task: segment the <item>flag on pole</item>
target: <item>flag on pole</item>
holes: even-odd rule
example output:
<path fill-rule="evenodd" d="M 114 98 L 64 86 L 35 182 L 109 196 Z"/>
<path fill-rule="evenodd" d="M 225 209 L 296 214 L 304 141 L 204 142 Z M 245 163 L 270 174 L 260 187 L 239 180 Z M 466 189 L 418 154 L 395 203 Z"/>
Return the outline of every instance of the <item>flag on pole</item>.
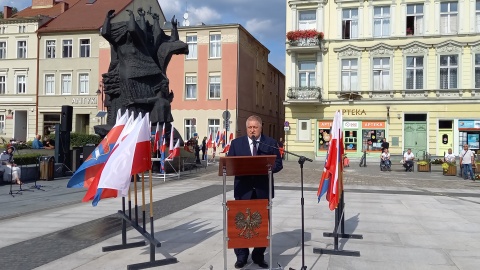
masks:
<path fill-rule="evenodd" d="M 135 146 L 135 150 L 133 159 L 133 163 L 131 169 L 131 175 L 144 172 L 150 170 L 152 165 L 151 160 L 151 155 L 150 151 L 151 147 L 150 134 L 151 127 L 150 123 L 149 114 L 147 113 L 144 118 L 144 120 L 140 128 L 141 129 Z"/>
<path fill-rule="evenodd" d="M 226 145 L 222 152 L 220 153 L 227 153 L 229 150 L 231 142 L 233 139 L 233 133 L 230 133 L 229 139 L 226 141 Z"/>
<path fill-rule="evenodd" d="M 329 203 L 330 210 L 334 210 L 338 205 L 343 189 L 343 165 L 342 158 L 344 154 L 344 149 L 342 127 L 343 122 L 341 111 L 336 111 L 330 134 L 330 139 L 328 152 L 323 172 L 320 181 L 319 187 L 317 192 L 318 200 L 326 193 L 326 198 Z"/>
<path fill-rule="evenodd" d="M 210 129 L 210 131 L 207 142 L 206 147 L 207 145 L 207 149 L 212 147 L 213 145 L 212 141 L 213 141 L 212 135 L 212 131 Z"/>
<path fill-rule="evenodd" d="M 156 153 L 160 148 L 160 132 L 159 128 L 160 130 L 159 122 L 157 122 L 156 130 L 154 140 L 154 145 L 153 152 Z"/>
<path fill-rule="evenodd" d="M 128 115 L 128 110 L 122 116 L 119 110 L 117 114 L 117 119 L 115 125 L 103 139 L 100 143 L 85 160 L 72 176 L 66 186 L 69 188 L 83 187 L 88 188 L 93 180 L 97 172 L 102 169 L 110 154 L 111 154 L 115 144 L 127 123 Z"/>
<path fill-rule="evenodd" d="M 171 127 L 170 141 L 169 144 L 169 155 L 173 152 L 174 144 L 174 127 L 172 122 Z"/>
<path fill-rule="evenodd" d="M 180 156 L 180 139 L 178 139 L 175 145 L 175 146 L 167 158 L 167 160 L 172 160 L 176 157 Z"/>
<path fill-rule="evenodd" d="M 221 135 L 220 130 L 217 130 L 216 136 L 215 139 L 215 147 L 219 147 L 221 138 Z"/>
<path fill-rule="evenodd" d="M 92 205 L 96 206 L 101 197 L 100 195 L 103 189 L 114 189 L 122 192 L 121 195 L 124 196 L 128 193 L 128 189 L 130 185 L 130 179 L 136 144 L 139 138 L 140 132 L 144 129 L 142 125 L 145 124 L 145 119 L 149 122 L 148 116 L 142 118 L 141 112 L 132 125 L 131 132 L 123 137 L 123 140 L 119 141 L 109 158 L 103 170 L 98 175 L 98 186 L 96 191 L 89 189 L 89 194 L 94 193 Z M 88 199 L 86 194 L 84 200 Z M 150 136 L 150 133 L 146 136 Z M 126 188 L 127 192 L 124 192 Z"/>

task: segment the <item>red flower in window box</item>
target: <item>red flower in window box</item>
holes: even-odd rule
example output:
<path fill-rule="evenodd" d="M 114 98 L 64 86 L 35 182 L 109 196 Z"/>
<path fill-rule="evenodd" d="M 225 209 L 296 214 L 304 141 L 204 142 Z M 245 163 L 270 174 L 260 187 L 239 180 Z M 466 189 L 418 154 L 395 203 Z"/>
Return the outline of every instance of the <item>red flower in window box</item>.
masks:
<path fill-rule="evenodd" d="M 287 32 L 286 36 L 289 42 L 290 41 L 294 41 L 305 38 L 316 38 L 319 40 L 323 40 L 324 36 L 324 33 L 322 32 L 318 32 L 315 30 L 298 30 L 294 31 L 291 31 Z"/>

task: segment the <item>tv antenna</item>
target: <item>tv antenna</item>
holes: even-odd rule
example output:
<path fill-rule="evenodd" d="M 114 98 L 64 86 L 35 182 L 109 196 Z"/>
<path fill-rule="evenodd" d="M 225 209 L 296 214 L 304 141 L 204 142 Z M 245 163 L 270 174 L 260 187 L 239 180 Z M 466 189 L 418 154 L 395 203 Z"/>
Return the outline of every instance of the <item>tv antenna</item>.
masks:
<path fill-rule="evenodd" d="M 189 19 L 188 21 L 189 14 L 188 16 L 188 12 L 187 6 L 186 8 L 185 12 L 183 16 L 184 20 L 183 22 L 183 26 L 189 26 L 190 24 Z M 187 4 L 186 2 L 186 7 L 187 5 Z"/>

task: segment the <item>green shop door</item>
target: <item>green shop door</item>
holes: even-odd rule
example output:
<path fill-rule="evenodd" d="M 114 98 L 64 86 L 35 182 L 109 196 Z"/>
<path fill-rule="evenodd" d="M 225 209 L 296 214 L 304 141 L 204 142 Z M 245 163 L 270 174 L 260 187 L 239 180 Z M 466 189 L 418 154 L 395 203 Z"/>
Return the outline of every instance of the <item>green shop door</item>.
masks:
<path fill-rule="evenodd" d="M 427 146 L 427 122 L 408 122 L 406 121 L 404 125 L 405 129 L 404 130 L 404 152 L 410 147 L 416 158 L 421 158 L 422 155 L 423 157 L 424 151 L 428 151 Z"/>

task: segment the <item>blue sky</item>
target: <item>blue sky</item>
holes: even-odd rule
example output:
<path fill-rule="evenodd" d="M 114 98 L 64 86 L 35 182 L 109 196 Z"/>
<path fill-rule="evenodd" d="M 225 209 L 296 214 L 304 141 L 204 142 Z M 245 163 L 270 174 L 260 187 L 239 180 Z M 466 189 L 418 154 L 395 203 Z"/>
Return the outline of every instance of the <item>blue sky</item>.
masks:
<path fill-rule="evenodd" d="M 203 0 L 199 1 L 159 0 L 160 5 L 167 19 L 171 19 L 174 14 L 181 24 L 182 18 L 186 10 L 188 9 L 190 25 L 195 25 L 202 22 L 208 24 L 239 23 L 244 27 L 256 38 L 270 50 L 269 61 L 272 64 L 283 73 L 285 73 L 285 2 L 282 0 Z M 5 5 L 16 7 L 20 10 L 25 8 L 31 5 L 32 0 L 0 0 L 0 6 L 2 10 Z"/>

